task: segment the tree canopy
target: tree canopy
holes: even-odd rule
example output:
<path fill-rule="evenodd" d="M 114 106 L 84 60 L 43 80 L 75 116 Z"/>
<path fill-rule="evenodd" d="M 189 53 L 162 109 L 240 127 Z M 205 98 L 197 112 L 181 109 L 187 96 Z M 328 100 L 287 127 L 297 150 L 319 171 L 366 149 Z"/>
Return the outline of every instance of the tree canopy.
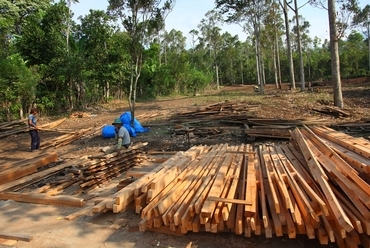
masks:
<path fill-rule="evenodd" d="M 274 84 L 278 87 L 281 82 L 290 82 L 293 68 L 293 75 L 300 75 L 300 60 L 297 36 L 297 30 L 300 30 L 303 72 L 306 81 L 327 80 L 332 79 L 330 44 L 328 40 L 321 41 L 318 37 L 312 37 L 308 31 L 309 23 L 302 15 L 289 20 L 289 42 L 287 41 L 286 26 L 281 14 L 283 10 L 275 1 L 237 1 L 219 0 L 215 1 L 215 9 L 209 11 L 195 29 L 186 35 L 180 30 L 166 30 L 165 19 L 171 12 L 175 5 L 175 1 L 164 0 L 142 1 L 109 0 L 108 10 L 90 10 L 88 14 L 79 18 L 77 22 L 72 19 L 71 4 L 79 4 L 78 1 L 65 1 L 51 2 L 47 0 L 34 0 L 10 1 L 0 0 L 0 83 L 1 121 L 21 118 L 32 106 L 37 106 L 44 115 L 85 108 L 91 105 L 116 99 L 129 101 L 133 113 L 135 102 L 173 94 L 197 94 L 208 88 L 218 88 L 224 85 L 237 84 L 259 85 L 263 93 L 264 84 Z M 338 27 L 349 28 L 345 36 L 338 35 L 341 78 L 367 76 L 370 70 L 369 5 L 362 9 L 352 9 L 351 21 L 346 24 L 338 22 Z M 222 31 L 221 27 L 224 22 L 237 22 L 248 36 L 247 40 L 240 40 L 238 36 Z M 292 67 L 287 51 L 288 43 L 291 44 L 291 59 L 296 66 Z"/>

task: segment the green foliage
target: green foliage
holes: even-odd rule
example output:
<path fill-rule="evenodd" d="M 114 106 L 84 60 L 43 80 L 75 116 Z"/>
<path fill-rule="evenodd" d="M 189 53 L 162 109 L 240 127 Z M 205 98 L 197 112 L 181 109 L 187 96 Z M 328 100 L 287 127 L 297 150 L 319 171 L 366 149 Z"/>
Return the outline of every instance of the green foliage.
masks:
<path fill-rule="evenodd" d="M 212 80 L 212 76 L 211 74 L 207 74 L 201 71 L 195 70 L 197 69 L 192 69 L 190 72 L 189 78 L 189 82 L 187 85 L 189 92 L 194 92 L 192 93 L 196 94 L 203 90 Z"/>
<path fill-rule="evenodd" d="M 260 34 L 261 58 L 264 68 L 264 76 L 268 83 L 275 81 L 274 60 L 275 51 L 272 42 L 277 32 L 278 36 L 282 82 L 289 82 L 289 62 L 287 57 L 283 23 L 277 6 L 269 8 L 271 1 L 234 1 L 224 0 L 216 1 L 219 12 L 209 11 L 198 25 L 198 30 L 191 30 L 192 41 L 188 41 L 182 32 L 174 29 L 167 32 L 164 28 L 164 19 L 173 6 L 174 1 L 155 0 L 147 1 L 137 1 L 109 0 L 109 15 L 102 11 L 92 10 L 85 16 L 79 18 L 80 24 L 75 24 L 72 19 L 66 1 L 58 1 L 52 4 L 47 0 L 32 0 L 10 1 L 0 0 L 0 83 L 0 119 L 19 118 L 19 109 L 25 112 L 34 103 L 46 113 L 55 113 L 73 109 L 81 109 L 99 102 L 127 98 L 136 94 L 132 101 L 149 99 L 176 94 L 193 94 L 215 84 L 217 71 L 220 84 L 255 84 L 258 78 L 256 68 L 257 61 L 256 52 L 257 39 L 254 25 L 260 23 Z M 311 81 L 331 78 L 329 41 L 322 42 L 316 37 L 312 39 L 307 31 L 310 24 L 300 17 L 300 27 L 302 36 L 306 78 Z M 352 32 L 347 38 L 340 41 L 340 57 L 342 77 L 355 77 L 369 75 L 368 39 L 359 32 Z M 238 22 L 250 36 L 244 41 L 220 29 L 223 19 L 232 22 Z M 368 8 L 356 13 L 356 24 L 366 28 L 368 24 Z M 123 31 L 117 27 L 117 20 L 123 20 Z M 293 52 L 296 46 L 294 34 L 292 35 Z M 298 55 L 294 53 L 294 62 L 298 64 Z M 256 13 L 260 15 L 259 20 L 254 19 Z M 69 42 L 65 41 L 69 33 Z M 138 3 L 135 9 L 133 3 Z M 191 42 L 191 48 L 186 47 Z"/>

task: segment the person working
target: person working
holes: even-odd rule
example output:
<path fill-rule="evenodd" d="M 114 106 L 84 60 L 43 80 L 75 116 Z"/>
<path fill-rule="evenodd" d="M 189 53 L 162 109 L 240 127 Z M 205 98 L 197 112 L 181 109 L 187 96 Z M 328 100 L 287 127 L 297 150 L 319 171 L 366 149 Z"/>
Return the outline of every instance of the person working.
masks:
<path fill-rule="evenodd" d="M 36 117 L 37 113 L 37 109 L 36 108 L 32 108 L 28 117 L 28 123 L 29 131 L 31 138 L 31 146 L 30 151 L 33 152 L 34 150 L 38 150 L 40 147 L 40 139 L 37 125 L 37 121 Z"/>
<path fill-rule="evenodd" d="M 118 156 L 123 146 L 126 149 L 128 149 L 131 144 L 130 136 L 128 130 L 124 127 L 122 122 L 120 118 L 116 118 L 112 124 L 113 125 L 115 126 L 115 130 L 116 134 L 115 136 L 117 141 L 117 144 L 107 150 L 106 153 L 118 152 L 117 153 Z"/>

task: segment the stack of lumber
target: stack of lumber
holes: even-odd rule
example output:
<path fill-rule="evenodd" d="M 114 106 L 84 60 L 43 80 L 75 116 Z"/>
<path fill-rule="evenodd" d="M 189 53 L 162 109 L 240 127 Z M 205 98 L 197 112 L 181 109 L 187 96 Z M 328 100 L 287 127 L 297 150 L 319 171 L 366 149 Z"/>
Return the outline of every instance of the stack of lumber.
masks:
<path fill-rule="evenodd" d="M 27 127 L 26 125 L 27 121 L 27 119 L 23 119 L 21 120 L 13 121 L 9 122 L 5 122 L 0 124 L 0 138 L 6 137 L 10 135 L 19 134 L 17 133 L 25 132 Z"/>
<path fill-rule="evenodd" d="M 129 149 L 125 150 L 119 155 L 114 154 L 114 156 L 107 156 L 103 159 L 94 159 L 87 163 L 80 165 L 82 175 L 79 186 L 85 192 L 101 185 L 107 183 L 111 180 L 119 176 L 131 168 L 138 164 L 140 155 L 143 153 L 142 149 L 145 145 L 145 143 L 140 143 Z"/>
<path fill-rule="evenodd" d="M 144 176 L 141 177 L 134 182 L 128 186 L 120 190 L 111 196 L 105 199 L 93 207 L 92 210 L 93 213 L 105 212 L 106 211 L 111 210 L 116 213 L 126 210 L 128 206 L 134 199 L 143 194 L 148 196 L 150 198 L 158 193 L 157 191 L 151 192 L 147 185 L 151 182 L 163 185 L 170 180 L 174 180 L 174 176 L 181 172 L 181 171 L 203 151 L 203 147 L 194 147 L 185 152 L 179 152 Z M 142 196 L 135 201 L 139 201 L 141 205 L 145 203 L 146 198 Z M 165 179 L 162 181 L 163 177 Z"/>
<path fill-rule="evenodd" d="M 343 110 L 337 107 L 333 106 L 334 107 L 328 106 L 324 106 L 319 109 L 317 108 L 312 108 L 314 111 L 329 115 L 336 117 L 336 118 L 349 117 L 352 115 L 346 111 Z"/>
<path fill-rule="evenodd" d="M 323 120 L 315 118 L 295 119 L 266 118 L 254 117 L 251 113 L 261 106 L 249 105 L 244 102 L 233 102 L 225 101 L 192 111 L 179 113 L 171 117 L 171 122 L 176 123 L 175 130 L 175 134 L 182 135 L 187 135 L 189 134 L 201 136 L 217 136 L 226 134 L 236 130 L 243 130 L 248 136 L 253 137 L 283 138 L 284 139 L 290 138 L 289 129 L 293 129 L 297 126 L 323 124 Z M 219 123 L 228 124 L 228 126 L 224 126 Z"/>
<path fill-rule="evenodd" d="M 120 176 L 132 167 L 136 165 L 138 158 L 142 153 L 142 149 L 147 143 L 139 143 L 134 146 L 122 152 L 118 155 L 115 153 L 107 155 L 94 157 L 89 157 L 89 159 L 80 160 L 79 163 L 72 167 L 65 168 L 63 172 L 63 176 L 57 177 L 52 181 L 47 183 L 46 185 L 38 189 L 38 193 L 44 193 L 47 195 L 51 195 L 66 194 L 70 188 L 74 190 L 71 193 L 76 195 L 89 193 L 94 189 L 100 186 L 105 185 L 113 179 Z"/>
<path fill-rule="evenodd" d="M 142 149 L 147 143 L 139 143 L 118 154 L 115 153 L 94 158 L 83 157 L 59 164 L 49 168 L 0 185 L 0 199 L 11 199 L 18 201 L 42 204 L 49 204 L 80 207 L 84 205 L 84 200 L 75 196 L 68 195 L 71 189 L 74 191 L 69 194 L 78 195 L 85 194 L 98 187 L 121 175 L 130 168 L 135 165 L 138 156 L 142 153 Z M 48 181 L 45 185 L 34 190 L 26 188 L 42 181 Z M 19 191 L 23 191 L 21 194 Z"/>
<path fill-rule="evenodd" d="M 335 127 L 345 131 L 347 134 L 351 134 L 366 133 L 370 132 L 370 122 L 365 120 L 359 120 L 361 121 L 342 123 L 336 124 Z"/>
<path fill-rule="evenodd" d="M 176 235 L 182 235 L 190 231 L 194 232 L 205 231 L 214 233 L 227 231 L 248 237 L 263 234 L 268 238 L 285 234 L 294 239 L 298 233 L 306 235 L 311 239 L 317 238 L 321 244 L 336 242 L 339 247 L 356 247 L 361 244 L 365 247 L 370 247 L 370 186 L 366 181 L 369 177 L 368 168 L 370 161 L 370 144 L 361 139 L 354 138 L 327 128 L 317 127 L 311 129 L 305 128 L 292 130 L 292 145 L 282 145 L 253 147 L 249 145 L 231 146 L 226 144 L 193 147 L 186 152 L 176 154 L 160 166 L 143 176 L 94 207 L 92 212 L 101 212 L 109 210 L 116 212 L 124 211 L 130 202 L 134 202 L 135 211 L 141 214 L 140 230 L 147 230 Z"/>
<path fill-rule="evenodd" d="M 31 174 L 37 172 L 39 168 L 53 162 L 56 162 L 58 157 L 56 153 L 47 153 L 35 157 L 30 159 L 19 161 L 21 162 L 2 164 L 4 165 L 0 165 L 0 185 L 10 182 L 20 178 Z"/>
<path fill-rule="evenodd" d="M 195 118 L 195 120 L 214 120 L 231 118 L 234 116 L 239 116 L 241 115 L 246 116 L 256 109 L 260 109 L 260 105 L 250 105 L 245 102 L 238 102 L 224 101 L 218 103 L 212 104 L 205 107 L 200 108 L 194 111 L 190 111 L 181 113 L 178 113 L 171 118 L 173 122 L 193 122 Z"/>
<path fill-rule="evenodd" d="M 74 131 L 64 131 L 64 134 L 52 139 L 46 141 L 42 143 L 42 145 L 41 149 L 51 148 L 52 147 L 56 148 L 67 145 L 73 142 L 74 141 L 89 137 L 95 135 L 96 135 L 101 132 L 102 125 L 98 127 L 94 128 L 94 127 L 87 128 Z"/>
<path fill-rule="evenodd" d="M 9 136 L 29 131 L 28 130 L 28 128 L 27 119 L 23 119 L 23 120 L 8 122 L 0 124 L 0 138 L 3 138 Z M 52 129 L 59 125 L 67 119 L 65 118 L 58 120 L 48 123 L 38 126 L 41 128 L 45 128 Z"/>
<path fill-rule="evenodd" d="M 276 138 L 287 139 L 291 138 L 290 131 L 294 127 L 290 126 L 270 125 L 254 126 L 250 128 L 249 125 L 245 125 L 246 129 L 244 131 L 248 138 L 249 137 L 255 137 Z"/>

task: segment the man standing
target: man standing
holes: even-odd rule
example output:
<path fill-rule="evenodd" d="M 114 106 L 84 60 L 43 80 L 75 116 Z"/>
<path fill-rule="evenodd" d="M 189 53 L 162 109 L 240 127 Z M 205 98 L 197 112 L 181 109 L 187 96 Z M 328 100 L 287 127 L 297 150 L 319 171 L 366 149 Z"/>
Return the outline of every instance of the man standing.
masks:
<path fill-rule="evenodd" d="M 108 153 L 117 152 L 117 155 L 119 155 L 122 148 L 123 147 L 126 149 L 128 149 L 131 144 L 130 136 L 128 130 L 124 127 L 122 122 L 120 118 L 116 118 L 112 124 L 113 126 L 114 124 L 115 128 L 116 135 L 115 135 L 117 142 L 118 143 L 104 152 Z"/>
<path fill-rule="evenodd" d="M 37 110 L 36 108 L 32 108 L 28 117 L 28 123 L 29 131 L 31 138 L 31 147 L 30 151 L 33 152 L 34 150 L 38 150 L 40 147 L 40 139 L 38 131 L 36 115 L 37 115 Z"/>

